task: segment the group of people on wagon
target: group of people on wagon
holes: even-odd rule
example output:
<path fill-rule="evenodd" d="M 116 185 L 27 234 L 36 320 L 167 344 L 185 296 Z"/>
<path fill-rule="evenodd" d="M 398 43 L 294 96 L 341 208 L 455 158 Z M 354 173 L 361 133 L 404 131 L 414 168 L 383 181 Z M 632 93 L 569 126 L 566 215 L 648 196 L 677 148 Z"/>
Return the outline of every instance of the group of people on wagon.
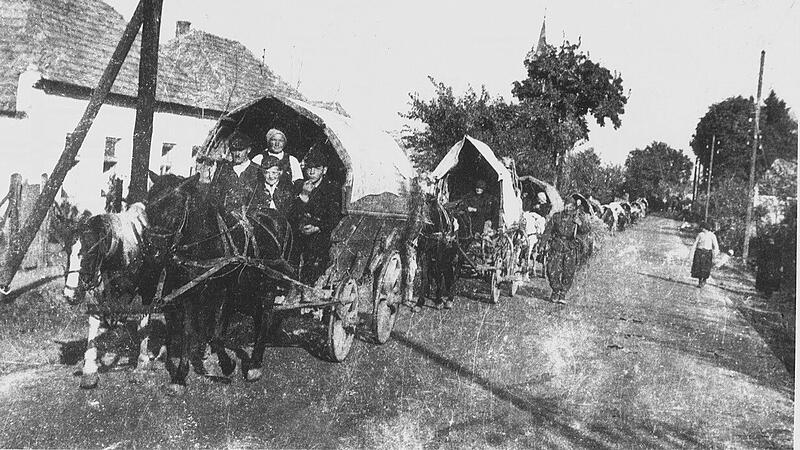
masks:
<path fill-rule="evenodd" d="M 314 147 L 307 153 L 302 162 L 285 151 L 286 135 L 278 129 L 271 129 L 266 134 L 267 148 L 252 159 L 248 157 L 253 153 L 254 141 L 250 136 L 236 130 L 228 139 L 230 161 L 223 161 L 218 164 L 210 184 L 210 201 L 225 212 L 243 218 L 252 212 L 273 210 L 285 217 L 291 225 L 295 238 L 294 243 L 296 247 L 290 262 L 298 271 L 300 282 L 313 283 L 326 269 L 329 261 L 330 235 L 341 218 L 342 188 L 328 176 L 328 156 L 322 147 Z"/>

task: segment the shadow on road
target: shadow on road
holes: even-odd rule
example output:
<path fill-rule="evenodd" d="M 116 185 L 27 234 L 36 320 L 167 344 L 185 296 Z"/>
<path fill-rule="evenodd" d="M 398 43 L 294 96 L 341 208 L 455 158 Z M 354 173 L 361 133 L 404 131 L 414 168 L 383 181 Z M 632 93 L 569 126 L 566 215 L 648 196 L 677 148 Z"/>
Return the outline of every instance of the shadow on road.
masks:
<path fill-rule="evenodd" d="M 637 272 L 637 274 L 653 278 L 678 284 L 681 284 L 693 287 L 696 287 L 696 284 L 694 283 L 678 280 L 672 278 L 664 277 L 657 275 L 640 272 Z"/>
<path fill-rule="evenodd" d="M 520 410 L 529 414 L 533 419 L 532 424 L 543 427 L 561 439 L 565 439 L 574 445 L 585 446 L 589 448 L 606 448 L 612 443 L 630 442 L 634 441 L 646 447 L 660 447 L 663 442 L 668 441 L 685 446 L 699 445 L 699 440 L 685 430 L 660 422 L 656 424 L 642 423 L 624 424 L 617 428 L 606 426 L 592 427 L 586 430 L 571 426 L 565 418 L 570 417 L 570 413 L 561 406 L 559 400 L 539 397 L 531 398 L 511 391 L 507 385 L 494 382 L 457 362 L 442 355 L 422 344 L 411 340 L 401 332 L 393 331 L 392 336 L 395 341 L 438 365 L 479 386 L 497 398 L 511 404 Z M 435 434 L 434 441 L 440 445 L 452 433 L 480 425 L 484 419 L 471 419 L 438 430 Z M 520 430 L 508 430 L 513 432 L 497 437 L 490 444 L 500 445 L 513 437 L 513 433 Z"/>

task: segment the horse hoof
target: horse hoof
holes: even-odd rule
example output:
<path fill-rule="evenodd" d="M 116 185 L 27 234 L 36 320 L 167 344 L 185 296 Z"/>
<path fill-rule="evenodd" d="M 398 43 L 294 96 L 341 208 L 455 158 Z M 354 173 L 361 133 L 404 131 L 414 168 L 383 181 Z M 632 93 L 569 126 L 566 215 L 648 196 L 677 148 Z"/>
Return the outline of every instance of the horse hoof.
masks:
<path fill-rule="evenodd" d="M 99 380 L 99 375 L 96 373 L 89 374 L 83 374 L 81 378 L 80 388 L 85 389 L 93 389 L 97 387 Z"/>
<path fill-rule="evenodd" d="M 422 307 L 420 305 L 416 305 L 412 307 L 412 312 L 416 313 L 420 313 L 422 311 Z"/>
<path fill-rule="evenodd" d="M 186 387 L 187 386 L 173 383 L 171 383 L 166 386 L 166 395 L 173 397 L 181 397 L 185 395 Z"/>
<path fill-rule="evenodd" d="M 250 382 L 254 382 L 260 380 L 262 376 L 262 372 L 261 369 L 249 369 L 247 372 L 246 377 L 246 381 Z"/>

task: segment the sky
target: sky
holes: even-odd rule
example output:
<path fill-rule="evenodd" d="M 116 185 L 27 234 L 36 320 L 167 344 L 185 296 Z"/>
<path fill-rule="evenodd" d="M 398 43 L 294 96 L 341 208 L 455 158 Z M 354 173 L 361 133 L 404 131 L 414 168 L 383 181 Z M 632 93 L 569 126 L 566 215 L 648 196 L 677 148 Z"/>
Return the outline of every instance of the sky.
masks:
<path fill-rule="evenodd" d="M 542 23 L 545 19 L 549 44 L 581 41 L 581 47 L 595 62 L 621 74 L 625 90 L 630 96 L 620 128 L 592 126 L 589 138 L 581 147 L 593 147 L 606 163 L 623 164 L 628 152 L 660 140 L 691 155 L 689 144 L 697 124 L 711 105 L 732 96 L 756 97 L 760 52 L 766 50 L 762 99 L 773 89 L 794 112 L 800 105 L 800 0 L 743 1 L 739 0 L 686 0 L 656 1 L 636 0 L 592 1 L 496 0 L 492 2 L 420 0 L 393 2 L 361 0 L 318 1 L 232 0 L 164 0 L 161 42 L 175 37 L 175 21 L 188 20 L 193 28 L 240 41 L 282 78 L 294 85 L 310 99 L 339 101 L 353 117 L 385 130 L 399 130 L 406 121 L 397 113 L 409 111 L 409 93 L 418 93 L 426 100 L 434 94 L 428 76 L 453 87 L 456 93 L 485 86 L 492 96 L 511 100 L 512 82 L 525 79 L 524 56 L 537 43 Z M 128 19 L 135 8 L 135 0 L 106 0 Z"/>

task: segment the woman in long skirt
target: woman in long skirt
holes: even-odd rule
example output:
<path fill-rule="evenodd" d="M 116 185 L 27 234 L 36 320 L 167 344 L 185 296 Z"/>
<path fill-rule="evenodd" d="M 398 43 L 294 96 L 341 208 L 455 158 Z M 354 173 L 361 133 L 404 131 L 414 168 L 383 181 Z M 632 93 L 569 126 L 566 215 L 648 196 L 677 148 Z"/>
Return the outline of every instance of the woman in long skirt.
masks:
<path fill-rule="evenodd" d="M 704 222 L 700 226 L 701 230 L 696 239 L 689 254 L 694 253 L 691 270 L 691 276 L 698 279 L 698 283 L 697 287 L 703 287 L 707 279 L 709 278 L 714 256 L 719 252 L 719 247 L 716 235 L 710 230 L 711 226 Z"/>

